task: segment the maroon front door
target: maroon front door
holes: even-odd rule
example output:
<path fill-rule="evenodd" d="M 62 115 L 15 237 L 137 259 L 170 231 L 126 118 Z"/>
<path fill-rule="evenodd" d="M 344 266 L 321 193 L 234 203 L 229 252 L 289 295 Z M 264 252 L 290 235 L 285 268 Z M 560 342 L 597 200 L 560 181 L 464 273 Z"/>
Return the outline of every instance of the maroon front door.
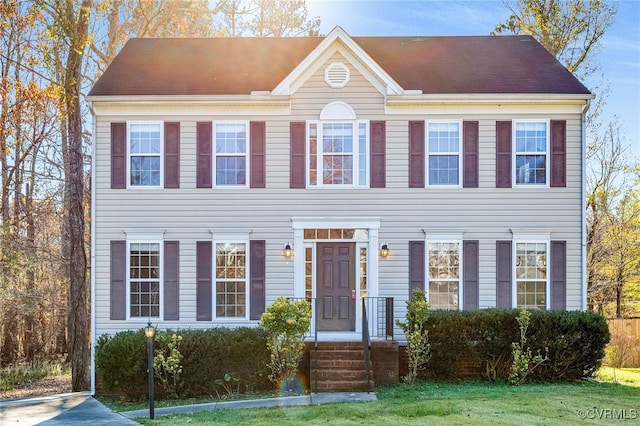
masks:
<path fill-rule="evenodd" d="M 355 331 L 355 308 L 356 300 L 355 277 L 355 243 L 341 242 L 332 243 L 317 243 L 317 298 L 319 303 L 318 310 L 318 331 Z"/>

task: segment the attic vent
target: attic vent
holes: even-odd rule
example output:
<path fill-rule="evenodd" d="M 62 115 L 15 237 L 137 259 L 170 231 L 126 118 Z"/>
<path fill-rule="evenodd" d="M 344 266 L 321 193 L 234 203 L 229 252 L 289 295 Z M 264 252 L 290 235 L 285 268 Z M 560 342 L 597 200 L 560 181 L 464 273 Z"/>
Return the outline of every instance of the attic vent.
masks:
<path fill-rule="evenodd" d="M 325 80 L 330 87 L 337 88 L 342 88 L 349 82 L 350 78 L 350 72 L 347 66 L 342 63 L 331 63 L 325 70 Z"/>

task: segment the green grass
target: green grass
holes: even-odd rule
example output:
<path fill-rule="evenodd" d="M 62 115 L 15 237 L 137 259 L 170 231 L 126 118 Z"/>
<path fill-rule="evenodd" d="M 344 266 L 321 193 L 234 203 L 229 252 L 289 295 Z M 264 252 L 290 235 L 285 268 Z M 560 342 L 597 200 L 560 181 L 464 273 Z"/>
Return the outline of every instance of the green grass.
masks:
<path fill-rule="evenodd" d="M 629 386 L 640 387 L 640 368 L 621 368 L 603 367 L 598 371 L 597 378 L 599 381 L 613 383 L 617 383 Z"/>
<path fill-rule="evenodd" d="M 7 391 L 22 387 L 25 384 L 31 381 L 46 378 L 50 378 L 60 376 L 70 376 L 70 368 L 66 365 L 58 363 L 51 364 L 46 364 L 36 367 L 24 366 L 16 366 L 0 369 L 0 391 Z"/>
<path fill-rule="evenodd" d="M 617 384 L 585 381 L 580 383 L 508 385 L 501 383 L 472 382 L 450 383 L 423 382 L 413 385 L 401 384 L 379 388 L 376 392 L 377 402 L 332 404 L 318 406 L 284 407 L 211 411 L 187 415 L 177 415 L 158 417 L 153 421 L 146 419 L 136 419 L 146 425 L 194 425 L 217 424 L 250 425 L 338 425 L 422 425 L 426 424 L 443 425 L 504 425 L 521 424 L 534 425 L 611 424 L 613 415 L 640 418 L 638 403 L 640 399 L 640 388 Z"/>

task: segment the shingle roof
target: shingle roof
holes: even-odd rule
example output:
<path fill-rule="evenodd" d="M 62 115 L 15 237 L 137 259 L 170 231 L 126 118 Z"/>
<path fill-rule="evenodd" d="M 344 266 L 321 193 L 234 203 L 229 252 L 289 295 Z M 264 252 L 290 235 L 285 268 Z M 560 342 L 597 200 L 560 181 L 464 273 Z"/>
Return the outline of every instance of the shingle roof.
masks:
<path fill-rule="evenodd" d="M 131 95 L 222 95 L 249 94 L 253 91 L 271 91 L 322 41 L 322 37 L 299 38 L 209 38 L 203 39 L 175 38 L 171 39 L 147 38 L 129 40 L 89 93 L 90 96 Z M 354 41 L 403 88 L 437 94 L 589 94 L 589 90 L 561 65 L 552 55 L 530 36 L 463 36 L 459 37 L 352 37 Z"/>

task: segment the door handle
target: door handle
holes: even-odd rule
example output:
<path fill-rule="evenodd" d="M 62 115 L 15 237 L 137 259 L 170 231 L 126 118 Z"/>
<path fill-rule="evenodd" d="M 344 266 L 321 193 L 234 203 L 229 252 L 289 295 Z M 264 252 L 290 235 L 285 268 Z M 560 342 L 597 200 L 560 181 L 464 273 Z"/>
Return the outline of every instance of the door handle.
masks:
<path fill-rule="evenodd" d="M 356 299 L 356 295 L 355 290 L 352 290 L 351 295 L 352 300 L 355 300 Z"/>

